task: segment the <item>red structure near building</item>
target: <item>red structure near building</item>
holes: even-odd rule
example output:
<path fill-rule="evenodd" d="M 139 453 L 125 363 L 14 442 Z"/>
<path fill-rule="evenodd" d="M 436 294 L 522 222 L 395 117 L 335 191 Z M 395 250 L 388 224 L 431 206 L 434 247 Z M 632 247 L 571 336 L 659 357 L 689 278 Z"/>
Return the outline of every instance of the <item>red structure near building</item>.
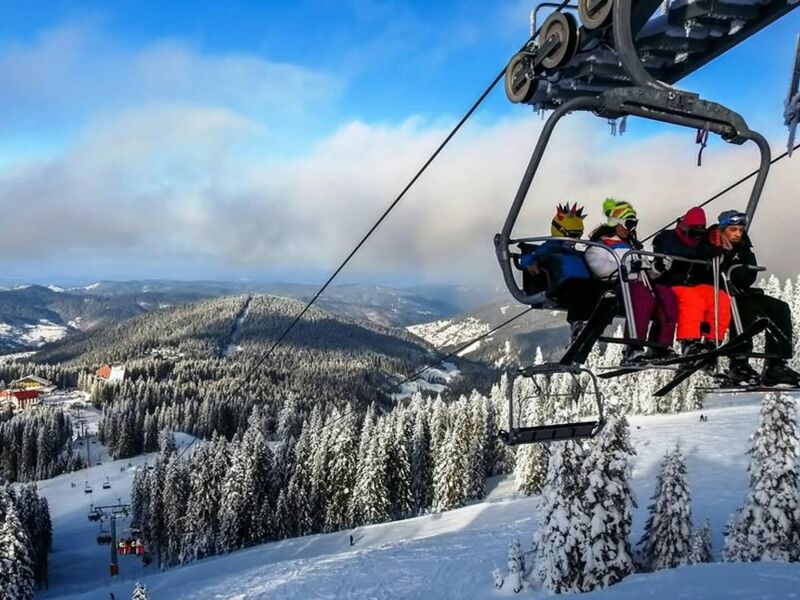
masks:
<path fill-rule="evenodd" d="M 10 403 L 18 410 L 24 410 L 33 405 L 38 404 L 39 400 L 40 392 L 36 390 L 21 390 L 8 389 L 0 391 L 0 403 Z"/>

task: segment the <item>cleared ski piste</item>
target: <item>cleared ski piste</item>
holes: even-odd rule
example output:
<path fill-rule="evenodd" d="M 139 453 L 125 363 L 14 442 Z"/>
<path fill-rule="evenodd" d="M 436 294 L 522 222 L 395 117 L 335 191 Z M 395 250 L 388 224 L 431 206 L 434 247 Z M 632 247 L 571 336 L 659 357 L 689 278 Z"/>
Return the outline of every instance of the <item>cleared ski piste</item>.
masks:
<path fill-rule="evenodd" d="M 98 527 L 86 519 L 90 502 L 126 501 L 133 468 L 120 473 L 120 466 L 143 464 L 145 456 L 134 460 L 111 462 L 89 470 L 89 482 L 96 489 L 91 499 L 84 498 L 82 488 L 70 488 L 70 480 L 83 484 L 84 474 L 64 475 L 39 484 L 51 503 L 55 531 L 54 550 L 51 559 L 51 588 L 40 597 L 106 600 L 112 591 L 118 600 L 129 598 L 136 579 L 147 585 L 151 600 L 193 599 L 426 598 L 480 599 L 502 597 L 547 597 L 542 590 L 527 590 L 519 594 L 493 588 L 492 569 L 506 567 L 508 543 L 517 536 L 527 552 L 536 523 L 536 499 L 515 494 L 512 478 L 493 478 L 485 501 L 456 510 L 402 521 L 271 543 L 159 573 L 132 557 L 120 557 L 120 578 L 108 578 L 108 547 L 95 544 Z M 748 438 L 757 425 L 759 396 L 737 395 L 735 405 L 681 414 L 631 417 L 631 430 L 638 453 L 634 466 L 634 485 L 639 505 L 634 522 L 634 543 L 642 533 L 660 459 L 678 441 L 686 454 L 693 502 L 693 519 L 697 526 L 707 517 L 711 521 L 715 557 L 719 559 L 724 525 L 746 495 Z M 780 563 L 698 565 L 630 577 L 618 585 L 586 595 L 591 598 L 650 599 L 777 599 L 800 598 L 800 565 Z M 112 483 L 112 491 L 100 489 L 106 473 Z M 349 547 L 349 533 L 354 534 L 355 546 Z M 708 422 L 699 422 L 701 411 L 708 416 Z"/>

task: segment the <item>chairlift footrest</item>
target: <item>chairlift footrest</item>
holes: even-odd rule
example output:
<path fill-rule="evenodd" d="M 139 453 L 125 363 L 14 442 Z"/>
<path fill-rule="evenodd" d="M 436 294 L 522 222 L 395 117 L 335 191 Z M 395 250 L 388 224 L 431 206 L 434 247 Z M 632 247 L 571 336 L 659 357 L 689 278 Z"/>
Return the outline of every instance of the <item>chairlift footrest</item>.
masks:
<path fill-rule="evenodd" d="M 509 446 L 534 443 L 543 443 L 591 438 L 595 436 L 603 427 L 605 421 L 586 421 L 580 422 L 515 428 L 510 432 L 500 432 L 501 437 Z"/>

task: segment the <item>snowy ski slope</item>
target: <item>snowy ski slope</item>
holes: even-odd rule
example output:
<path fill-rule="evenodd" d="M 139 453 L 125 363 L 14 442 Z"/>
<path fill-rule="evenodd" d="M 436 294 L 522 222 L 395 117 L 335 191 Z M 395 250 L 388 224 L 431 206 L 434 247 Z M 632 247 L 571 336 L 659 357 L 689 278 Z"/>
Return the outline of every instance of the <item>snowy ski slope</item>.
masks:
<path fill-rule="evenodd" d="M 540 590 L 516 596 L 507 590 L 495 591 L 490 571 L 496 567 L 505 567 L 508 543 L 517 536 L 527 550 L 536 522 L 536 498 L 518 497 L 509 478 L 494 479 L 487 500 L 458 510 L 354 530 L 355 546 L 349 547 L 347 532 L 312 536 L 272 543 L 157 574 L 152 566 L 146 569 L 135 559 L 121 559 L 121 577 L 112 581 L 106 576 L 108 549 L 93 542 L 98 527 L 86 520 L 88 504 L 81 491 L 69 488 L 69 480 L 83 480 L 81 475 L 65 475 L 40 484 L 51 503 L 56 528 L 50 590 L 40 597 L 91 600 L 105 600 L 113 590 L 117 598 L 129 598 L 134 580 L 141 579 L 148 587 L 151 599 L 243 599 L 376 598 L 485 599 L 499 597 L 546 597 Z M 700 423 L 699 412 L 632 418 L 631 426 L 638 453 L 634 469 L 634 485 L 639 503 L 634 522 L 635 541 L 640 536 L 660 459 L 676 442 L 680 442 L 687 457 L 693 502 L 693 517 L 696 524 L 708 517 L 712 523 L 715 555 L 719 556 L 724 524 L 745 495 L 748 438 L 757 424 L 757 398 L 738 398 L 736 406 L 705 410 L 709 421 Z M 672 571 L 632 576 L 616 587 L 586 595 L 591 598 L 654 599 L 769 599 L 800 598 L 800 564 L 767 563 L 740 565 L 715 564 L 686 567 Z M 133 470 L 119 471 L 128 461 L 104 464 L 114 487 L 109 499 L 125 495 Z M 89 482 L 99 488 L 105 473 L 93 466 Z"/>

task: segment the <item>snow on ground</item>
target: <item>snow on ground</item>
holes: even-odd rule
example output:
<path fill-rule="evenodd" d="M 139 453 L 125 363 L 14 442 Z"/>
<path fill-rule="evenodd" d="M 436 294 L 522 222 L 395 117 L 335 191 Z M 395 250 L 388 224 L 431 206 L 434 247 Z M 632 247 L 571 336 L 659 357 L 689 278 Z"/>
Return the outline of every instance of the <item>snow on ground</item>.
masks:
<path fill-rule="evenodd" d="M 233 326 L 229 341 L 223 352 L 223 358 L 231 358 L 242 349 L 242 346 L 237 343 L 241 337 L 244 323 L 250 311 L 251 303 L 252 298 L 248 298 L 244 309 L 240 315 L 236 319 Z"/>
<path fill-rule="evenodd" d="M 468 317 L 462 320 L 455 321 L 451 320 L 441 320 L 407 327 L 406 329 L 434 346 L 438 348 L 464 343 L 487 332 L 491 329 L 490 325 L 474 317 Z"/>
<path fill-rule="evenodd" d="M 518 495 L 510 478 L 491 479 L 486 500 L 454 511 L 331 534 L 309 536 L 269 544 L 160 573 L 136 563 L 122 563 L 120 578 L 112 581 L 105 574 L 104 550 L 93 542 L 95 531 L 85 518 L 89 503 L 81 491 L 68 488 L 70 478 L 80 480 L 80 475 L 59 477 L 41 484 L 53 508 L 56 538 L 51 589 L 41 597 L 80 600 L 129 597 L 135 579 L 141 579 L 148 587 L 151 599 L 295 599 L 318 598 L 366 599 L 425 598 L 470 600 L 503 597 L 544 598 L 544 592 L 536 591 L 516 595 L 494 589 L 491 571 L 496 567 L 505 568 L 509 541 L 517 537 L 527 550 L 535 527 L 537 499 Z M 634 542 L 641 534 L 660 459 L 676 442 L 681 444 L 686 455 L 693 500 L 693 516 L 697 524 L 708 516 L 714 531 L 714 551 L 719 557 L 723 525 L 745 496 L 748 439 L 757 424 L 758 406 L 750 400 L 741 405 L 703 411 L 709 421 L 699 422 L 700 412 L 631 418 L 632 436 L 638 452 L 634 468 L 634 486 L 640 503 L 634 519 Z M 763 563 L 734 565 L 718 564 L 691 566 L 671 571 L 632 576 L 617 586 L 590 594 L 586 598 L 739 600 L 800 598 L 800 564 Z M 119 461 L 106 467 L 114 485 L 114 495 L 121 494 L 132 472 L 119 473 Z M 92 483 L 105 474 L 92 468 Z M 349 547 L 348 534 L 354 534 L 355 546 Z"/>
<path fill-rule="evenodd" d="M 42 318 L 37 324 L 25 324 L 21 326 L 17 326 L 6 323 L 0 323 L 0 337 L 21 345 L 28 346 L 40 346 L 46 343 L 56 341 L 61 339 L 67 335 L 68 329 L 66 326 L 56 324 Z"/>
<path fill-rule="evenodd" d="M 399 391 L 390 395 L 396 400 L 409 397 L 418 391 L 436 394 L 440 393 L 447 389 L 447 385 L 460 375 L 460 371 L 455 364 L 448 362 L 444 362 L 438 367 L 432 367 L 423 372 L 418 378 L 412 381 L 406 382 L 399 386 Z"/>
<path fill-rule="evenodd" d="M 19 360 L 23 360 L 28 358 L 32 356 L 37 352 L 34 351 L 28 351 L 24 352 L 19 352 L 7 354 L 0 356 L 0 363 L 11 362 Z"/>

